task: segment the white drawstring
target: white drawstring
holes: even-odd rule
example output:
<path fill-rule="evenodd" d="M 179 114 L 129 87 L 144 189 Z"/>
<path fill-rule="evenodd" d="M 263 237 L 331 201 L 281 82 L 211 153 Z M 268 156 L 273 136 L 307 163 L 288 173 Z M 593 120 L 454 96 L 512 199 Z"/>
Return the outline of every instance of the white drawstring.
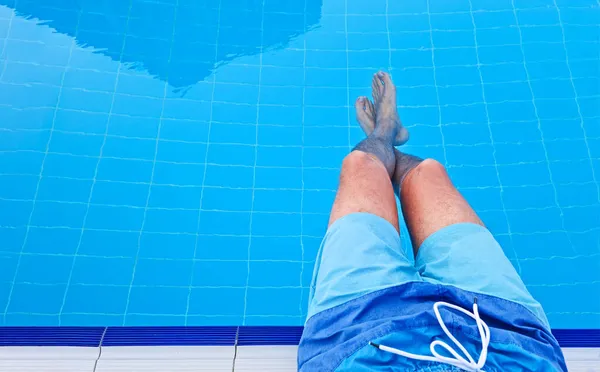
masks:
<path fill-rule="evenodd" d="M 433 308 L 437 319 L 444 332 L 462 352 L 466 356 L 468 360 L 464 358 L 448 344 L 437 339 L 430 344 L 430 350 L 433 356 L 427 356 L 409 353 L 398 349 L 370 342 L 371 345 L 381 350 L 409 358 L 426 361 L 431 361 L 449 364 L 471 372 L 485 372 L 481 369 L 484 365 L 487 357 L 487 351 L 490 340 L 490 330 L 486 323 L 480 318 L 478 310 L 477 299 L 475 298 L 473 309 L 473 313 L 458 306 L 445 302 L 440 301 L 435 303 Z M 439 306 L 445 306 L 461 312 L 475 319 L 482 342 L 482 351 L 476 364 L 474 360 L 462 344 L 450 333 L 443 320 L 439 311 Z M 435 350 L 435 346 L 440 346 L 455 357 L 454 358 L 446 357 L 442 355 Z"/>

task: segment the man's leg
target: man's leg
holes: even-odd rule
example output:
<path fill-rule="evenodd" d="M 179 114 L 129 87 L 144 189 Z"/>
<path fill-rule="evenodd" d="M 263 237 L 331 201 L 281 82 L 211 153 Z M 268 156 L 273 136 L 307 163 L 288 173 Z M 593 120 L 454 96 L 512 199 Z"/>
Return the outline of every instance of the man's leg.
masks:
<path fill-rule="evenodd" d="M 407 130 L 402 128 L 396 109 L 396 93 L 395 88 L 388 74 L 380 72 L 374 76 L 372 86 L 375 109 L 379 114 L 373 124 L 373 129 L 365 140 L 361 141 L 343 161 L 339 187 L 329 220 L 329 226 L 340 218 L 353 213 L 361 212 L 370 213 L 383 218 L 389 222 L 399 231 L 398 214 L 391 179 L 396 167 L 395 150 L 393 146 L 397 141 L 397 137 Z"/>
<path fill-rule="evenodd" d="M 317 256 L 309 300 L 308 317 L 374 291 L 408 282 L 421 280 L 415 269 L 412 254 L 402 251 L 398 229 L 398 212 L 391 179 L 396 169 L 396 162 L 393 144 L 406 142 L 407 133 L 400 123 L 396 109 L 395 87 L 386 73 L 380 73 L 373 77 L 373 95 L 379 115 L 368 138 L 359 143 L 343 162 L 338 192 L 331 212 L 329 226 Z"/>
<path fill-rule="evenodd" d="M 534 313 L 549 328 L 546 316 L 541 306 L 529 293 L 520 277 L 504 253 L 502 248 L 486 228 L 475 212 L 452 184 L 444 168 L 439 162 L 429 159 L 422 162 L 407 175 L 400 190 L 403 213 L 412 238 L 416 261 L 416 268 L 424 280 L 435 283 L 454 286 L 469 291 L 499 297 L 521 304 Z"/>
<path fill-rule="evenodd" d="M 354 150 L 344 160 L 342 167 L 338 191 L 330 215 L 329 226 L 339 219 L 350 214 L 361 212 L 373 214 L 383 218 L 390 223 L 399 232 L 398 213 L 394 193 L 389 175 L 381 161 L 368 153 Z"/>
<path fill-rule="evenodd" d="M 417 251 L 426 238 L 445 227 L 460 223 L 471 223 L 485 226 L 472 208 L 453 185 L 443 165 L 432 159 L 426 159 L 408 173 L 401 184 L 400 197 L 403 214 L 410 233 L 415 255 L 417 255 Z"/>

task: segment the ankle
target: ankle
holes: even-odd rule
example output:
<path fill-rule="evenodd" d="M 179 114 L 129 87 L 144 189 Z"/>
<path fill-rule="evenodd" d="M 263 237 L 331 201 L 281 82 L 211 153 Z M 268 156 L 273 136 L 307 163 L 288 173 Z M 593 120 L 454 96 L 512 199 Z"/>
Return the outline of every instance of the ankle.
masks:
<path fill-rule="evenodd" d="M 392 144 L 397 136 L 399 130 L 399 126 L 397 122 L 393 120 L 385 119 L 387 120 L 377 121 L 374 131 L 373 130 L 372 135 L 379 138 L 383 138 L 387 140 Z"/>

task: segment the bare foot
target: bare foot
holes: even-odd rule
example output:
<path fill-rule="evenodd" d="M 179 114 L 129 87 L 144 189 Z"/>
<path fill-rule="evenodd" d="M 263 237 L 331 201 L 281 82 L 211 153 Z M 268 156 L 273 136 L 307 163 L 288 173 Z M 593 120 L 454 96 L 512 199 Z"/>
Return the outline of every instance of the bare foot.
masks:
<path fill-rule="evenodd" d="M 402 126 L 398 114 L 396 104 L 396 92 L 395 87 L 389 75 L 384 72 L 379 72 L 373 76 L 372 87 L 372 93 L 375 103 L 373 103 L 366 97 L 359 97 L 355 103 L 358 122 L 365 133 L 369 136 L 376 128 L 379 135 L 385 137 L 394 136 L 393 146 L 398 146 L 407 142 L 409 137 L 407 129 Z"/>

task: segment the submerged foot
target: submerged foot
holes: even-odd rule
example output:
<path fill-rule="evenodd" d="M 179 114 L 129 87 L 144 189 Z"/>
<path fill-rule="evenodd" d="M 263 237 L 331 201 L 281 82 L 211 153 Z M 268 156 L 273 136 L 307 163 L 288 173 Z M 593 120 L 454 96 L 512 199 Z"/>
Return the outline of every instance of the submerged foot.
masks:
<path fill-rule="evenodd" d="M 375 130 L 379 137 L 393 138 L 393 145 L 398 146 L 404 144 L 408 139 L 408 131 L 402 125 L 399 118 L 396 105 L 396 92 L 395 87 L 389 75 L 383 72 L 379 72 L 373 76 L 372 86 L 373 104 L 367 97 L 359 97 L 356 102 L 357 119 L 364 132 L 369 135 Z"/>

